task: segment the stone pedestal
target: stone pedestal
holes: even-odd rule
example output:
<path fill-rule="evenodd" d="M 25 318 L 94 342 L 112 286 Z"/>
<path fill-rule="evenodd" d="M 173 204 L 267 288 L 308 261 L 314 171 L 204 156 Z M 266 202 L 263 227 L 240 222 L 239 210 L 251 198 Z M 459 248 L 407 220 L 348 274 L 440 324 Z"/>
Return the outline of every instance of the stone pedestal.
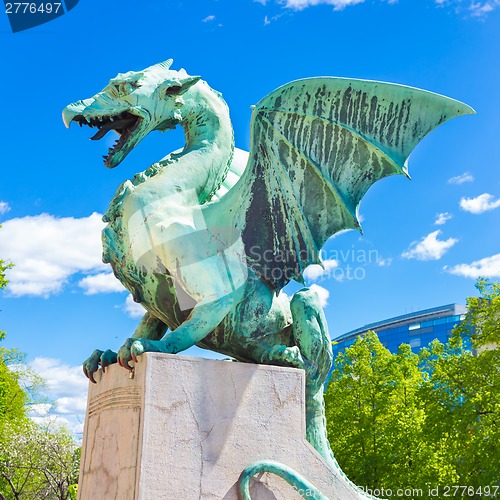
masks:
<path fill-rule="evenodd" d="M 359 497 L 338 474 L 326 464 L 305 438 L 304 373 L 297 369 L 192 358 L 176 355 L 149 353 L 141 356 L 132 379 L 126 370 L 116 365 L 97 375 L 98 384 L 90 384 L 83 442 L 78 500 L 152 500 L 238 499 L 237 482 L 243 469 L 257 460 L 273 460 L 288 465 L 304 476 L 329 498 L 347 500 Z M 289 500 L 301 498 L 293 488 L 276 476 L 264 474 L 255 478 L 251 487 L 252 500 L 276 499 Z"/>

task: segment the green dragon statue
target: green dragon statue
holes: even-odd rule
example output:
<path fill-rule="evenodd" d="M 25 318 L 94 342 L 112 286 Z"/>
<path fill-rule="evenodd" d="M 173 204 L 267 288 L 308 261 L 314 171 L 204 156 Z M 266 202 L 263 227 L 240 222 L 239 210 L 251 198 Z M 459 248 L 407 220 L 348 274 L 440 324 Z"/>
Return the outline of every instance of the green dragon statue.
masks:
<path fill-rule="evenodd" d="M 309 264 L 320 264 L 320 250 L 328 238 L 341 230 L 360 228 L 356 213 L 361 199 L 374 182 L 391 174 L 407 174 L 407 157 L 419 141 L 434 128 L 451 118 L 474 112 L 470 107 L 449 98 L 413 88 L 380 82 L 325 77 L 305 79 L 286 84 L 269 94 L 254 107 L 251 120 L 251 146 L 248 159 L 235 148 L 228 108 L 221 96 L 197 76 L 170 69 L 172 59 L 140 71 L 117 75 L 103 90 L 91 98 L 68 105 L 62 115 L 67 127 L 72 121 L 98 129 L 92 139 L 99 140 L 113 129 L 120 136 L 103 161 L 109 169 L 118 166 L 146 135 L 155 130 L 164 131 L 180 126 L 184 127 L 186 145 L 120 185 L 104 217 L 103 261 L 111 264 L 114 274 L 147 311 L 133 335 L 117 352 L 96 350 L 83 364 L 84 373 L 93 383 L 96 371 L 116 362 L 128 369 L 144 351 L 178 353 L 194 345 L 222 353 L 243 362 L 275 364 L 300 368 L 306 372 L 306 437 L 327 462 L 340 471 L 327 441 L 322 388 L 332 364 L 331 344 L 325 317 L 316 294 L 305 287 L 291 298 L 279 292 L 292 279 L 303 283 L 302 273 Z M 248 499 L 248 476 L 265 470 L 306 483 L 290 470 L 270 462 L 262 462 L 249 468 L 242 476 L 241 495 Z"/>

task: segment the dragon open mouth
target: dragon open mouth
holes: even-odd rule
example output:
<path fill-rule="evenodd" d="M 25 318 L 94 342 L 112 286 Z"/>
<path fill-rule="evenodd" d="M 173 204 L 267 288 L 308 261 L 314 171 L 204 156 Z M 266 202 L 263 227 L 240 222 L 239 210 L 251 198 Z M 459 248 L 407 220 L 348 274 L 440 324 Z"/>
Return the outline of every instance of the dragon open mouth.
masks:
<path fill-rule="evenodd" d="M 103 156 L 105 166 L 110 167 L 112 163 L 111 161 L 114 156 L 121 151 L 126 148 L 127 143 L 142 120 L 142 118 L 127 111 L 115 115 L 93 116 L 85 116 L 81 114 L 75 116 L 72 121 L 77 122 L 80 126 L 85 125 L 98 128 L 98 132 L 89 139 L 94 140 L 101 140 L 109 131 L 113 130 L 120 136 L 115 142 L 113 146 L 108 149 L 108 154 Z"/>

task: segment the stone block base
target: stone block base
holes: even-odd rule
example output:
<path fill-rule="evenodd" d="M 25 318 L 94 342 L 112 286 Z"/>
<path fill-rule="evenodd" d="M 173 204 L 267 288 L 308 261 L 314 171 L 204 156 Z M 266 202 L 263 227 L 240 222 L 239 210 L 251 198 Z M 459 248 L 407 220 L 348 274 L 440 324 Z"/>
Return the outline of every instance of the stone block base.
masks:
<path fill-rule="evenodd" d="M 83 442 L 78 500 L 152 500 L 238 499 L 237 481 L 244 468 L 258 460 L 274 460 L 295 469 L 331 499 L 349 500 L 359 497 L 340 475 L 326 464 L 305 438 L 304 374 L 301 370 L 153 353 L 148 353 L 140 357 L 132 379 L 127 371 L 117 365 L 108 368 L 105 374 L 96 373 L 98 384 L 90 384 Z M 293 488 L 276 476 L 263 474 L 253 479 L 251 488 L 252 500 L 290 500 L 302 498 Z"/>

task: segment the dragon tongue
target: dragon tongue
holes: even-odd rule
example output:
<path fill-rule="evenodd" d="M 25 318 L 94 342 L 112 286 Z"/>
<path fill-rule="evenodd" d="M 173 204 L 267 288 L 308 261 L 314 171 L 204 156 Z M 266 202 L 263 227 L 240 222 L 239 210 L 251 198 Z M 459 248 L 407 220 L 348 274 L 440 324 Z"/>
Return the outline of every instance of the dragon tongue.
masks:
<path fill-rule="evenodd" d="M 99 140 L 103 138 L 111 129 L 119 130 L 119 129 L 123 130 L 129 125 L 135 122 L 135 118 L 129 117 L 119 120 L 105 122 L 102 127 L 100 127 L 98 131 L 95 135 L 90 138 L 90 140 Z"/>
<path fill-rule="evenodd" d="M 103 126 L 104 127 L 100 128 L 96 134 L 89 139 L 91 140 L 99 140 L 106 135 L 106 134 L 110 129 L 110 128 Z"/>

